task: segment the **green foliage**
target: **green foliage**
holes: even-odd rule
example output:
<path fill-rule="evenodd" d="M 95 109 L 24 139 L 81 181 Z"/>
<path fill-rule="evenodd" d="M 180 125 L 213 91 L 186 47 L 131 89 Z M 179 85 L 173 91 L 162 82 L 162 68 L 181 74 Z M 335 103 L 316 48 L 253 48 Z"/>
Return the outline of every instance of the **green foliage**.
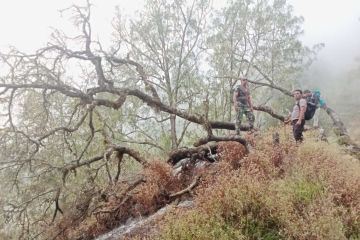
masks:
<path fill-rule="evenodd" d="M 295 197 L 295 200 L 302 203 L 307 204 L 313 201 L 323 190 L 323 189 L 320 183 L 301 179 L 300 179 L 292 183 L 294 184 L 293 188 Z"/>
<path fill-rule="evenodd" d="M 285 0 L 270 1 L 259 1 L 237 0 L 230 1 L 228 5 L 216 13 L 212 21 L 210 33 L 207 39 L 207 43 L 212 52 L 210 56 L 211 74 L 221 78 L 212 80 L 209 90 L 211 95 L 217 96 L 211 100 L 211 110 L 218 111 L 215 115 L 229 121 L 233 120 L 232 109 L 232 91 L 239 77 L 246 77 L 252 80 L 276 85 L 291 89 L 294 83 L 293 79 L 297 79 L 304 69 L 310 65 L 321 45 L 316 45 L 312 49 L 302 44 L 299 38 L 302 33 L 303 18 L 294 15 L 292 8 Z M 251 94 L 255 105 L 266 104 L 287 116 L 288 112 L 279 110 L 289 108 L 289 99 L 274 89 L 262 88 L 253 88 Z M 275 122 L 272 118 L 259 113 L 256 118 L 259 125 L 265 127 L 274 126 Z"/>
<path fill-rule="evenodd" d="M 174 239 L 178 240 L 197 239 L 203 240 L 210 239 L 245 239 L 245 237 L 241 235 L 241 232 L 233 226 L 231 222 L 226 222 L 221 218 L 215 215 L 208 215 L 201 213 L 190 211 L 181 216 L 181 220 L 177 221 L 178 216 L 174 216 L 171 220 L 174 224 L 170 224 L 167 228 L 165 228 L 163 233 L 160 239 Z"/>

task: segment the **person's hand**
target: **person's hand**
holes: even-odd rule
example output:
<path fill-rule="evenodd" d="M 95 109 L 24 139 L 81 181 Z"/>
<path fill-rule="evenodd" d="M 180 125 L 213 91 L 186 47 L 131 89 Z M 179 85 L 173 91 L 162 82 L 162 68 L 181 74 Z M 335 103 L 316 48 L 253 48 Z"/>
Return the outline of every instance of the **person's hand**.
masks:
<path fill-rule="evenodd" d="M 285 118 L 284 120 L 284 124 L 289 124 L 291 120 L 289 119 L 291 118 Z"/>
<path fill-rule="evenodd" d="M 298 120 L 296 123 L 296 125 L 301 125 L 301 120 Z"/>

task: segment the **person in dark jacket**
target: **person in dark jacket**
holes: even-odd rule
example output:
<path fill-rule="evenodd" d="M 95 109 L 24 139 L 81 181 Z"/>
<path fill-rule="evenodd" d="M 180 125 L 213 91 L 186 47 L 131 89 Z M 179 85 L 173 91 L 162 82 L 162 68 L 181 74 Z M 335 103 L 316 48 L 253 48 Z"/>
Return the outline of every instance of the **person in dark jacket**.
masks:
<path fill-rule="evenodd" d="M 238 135 L 240 135 L 240 127 L 244 113 L 247 118 L 249 123 L 250 129 L 254 129 L 254 124 L 255 118 L 253 112 L 253 107 L 250 94 L 248 83 L 247 79 L 241 79 L 241 84 L 237 86 L 235 92 L 234 90 L 233 98 L 234 108 L 236 112 L 235 128 L 237 136 Z"/>

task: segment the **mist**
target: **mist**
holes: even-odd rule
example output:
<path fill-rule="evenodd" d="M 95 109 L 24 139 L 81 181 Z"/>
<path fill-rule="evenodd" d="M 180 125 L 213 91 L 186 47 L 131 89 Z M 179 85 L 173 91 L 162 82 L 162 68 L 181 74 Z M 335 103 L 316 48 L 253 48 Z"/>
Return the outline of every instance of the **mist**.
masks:
<path fill-rule="evenodd" d="M 286 0 L 292 6 L 295 15 L 304 17 L 303 27 L 304 31 L 302 42 L 309 47 L 319 43 L 324 43 L 324 47 L 318 54 L 316 59 L 308 70 L 304 72 L 300 80 L 302 89 L 319 88 L 328 104 L 345 117 L 344 121 L 351 126 L 353 122 L 360 121 L 360 104 L 357 100 L 357 93 L 360 93 L 360 46 L 360 0 L 329 1 L 323 0 L 310 1 L 296 0 Z M 71 24 L 60 18 L 61 14 L 57 10 L 66 8 L 74 1 L 69 0 L 53 3 L 43 0 L 29 3 L 19 0 L 0 4 L 0 27 L 2 31 L 2 37 L 0 41 L 0 47 L 4 49 L 6 45 L 13 45 L 26 52 L 32 52 L 45 44 L 52 30 L 51 26 L 58 28 L 72 29 Z M 143 1 L 136 0 L 130 3 L 122 0 L 112 0 L 100 4 L 99 0 L 94 2 L 94 15 L 97 20 L 94 29 L 98 32 L 97 37 L 103 41 L 110 39 L 111 31 L 111 20 L 114 15 L 114 8 L 117 4 L 121 10 L 127 13 L 132 12 L 142 7 Z M 218 9 L 226 5 L 225 1 L 219 0 L 213 0 L 214 7 Z M 17 8 L 21 4 L 23 8 Z M 347 118 L 349 111 L 351 116 Z"/>
<path fill-rule="evenodd" d="M 358 100 L 358 95 L 360 91 L 360 1 L 353 0 L 335 1 L 327 1 L 323 0 L 311 1 L 290 0 L 288 2 L 292 5 L 296 15 L 300 15 L 304 17 L 304 28 L 303 43 L 310 47 L 319 43 L 323 43 L 324 47 L 319 52 L 316 59 L 310 67 L 303 74 L 300 80 L 303 89 L 312 89 L 317 88 L 321 90 L 322 95 L 329 106 L 331 106 L 341 117 L 354 139 L 360 140 L 360 131 L 356 125 L 360 122 L 360 103 Z"/>

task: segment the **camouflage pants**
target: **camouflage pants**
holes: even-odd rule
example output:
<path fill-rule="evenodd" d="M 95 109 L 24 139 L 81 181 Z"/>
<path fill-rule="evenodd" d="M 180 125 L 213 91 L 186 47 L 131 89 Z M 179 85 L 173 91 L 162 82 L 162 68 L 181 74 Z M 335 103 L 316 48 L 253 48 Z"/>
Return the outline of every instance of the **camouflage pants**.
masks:
<path fill-rule="evenodd" d="M 245 105 L 238 105 L 237 111 L 236 112 L 235 129 L 237 134 L 239 135 L 240 133 L 240 127 L 242 120 L 243 114 L 244 116 L 244 113 L 248 120 L 250 128 L 252 129 L 254 126 L 255 117 L 253 113 L 249 107 Z"/>

